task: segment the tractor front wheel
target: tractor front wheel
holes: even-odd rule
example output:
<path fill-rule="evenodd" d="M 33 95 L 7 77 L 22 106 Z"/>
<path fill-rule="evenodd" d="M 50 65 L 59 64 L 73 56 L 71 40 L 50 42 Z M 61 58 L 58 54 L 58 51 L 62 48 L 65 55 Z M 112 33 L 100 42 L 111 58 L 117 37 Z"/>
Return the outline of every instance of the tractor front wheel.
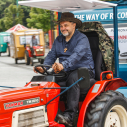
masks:
<path fill-rule="evenodd" d="M 32 56 L 30 59 L 30 65 L 33 66 L 34 64 Z"/>
<path fill-rule="evenodd" d="M 127 101 L 125 97 L 120 93 L 116 91 L 110 91 L 112 90 L 108 91 L 107 91 L 100 94 L 100 96 L 97 96 L 94 101 L 90 103 L 88 110 L 86 114 L 84 126 L 87 127 L 126 127 L 127 125 Z"/>
<path fill-rule="evenodd" d="M 29 65 L 30 63 L 30 58 L 28 52 L 29 51 L 25 51 L 25 61 L 26 65 Z"/>

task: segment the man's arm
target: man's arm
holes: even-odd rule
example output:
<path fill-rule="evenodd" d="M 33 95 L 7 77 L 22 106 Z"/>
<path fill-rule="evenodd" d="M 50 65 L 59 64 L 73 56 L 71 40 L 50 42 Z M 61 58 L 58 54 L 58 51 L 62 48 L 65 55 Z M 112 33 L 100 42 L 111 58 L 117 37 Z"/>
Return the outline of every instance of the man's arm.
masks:
<path fill-rule="evenodd" d="M 53 62 L 55 62 L 57 58 L 56 49 L 56 42 L 54 41 L 51 51 L 50 50 L 44 61 L 44 65 L 51 65 L 55 63 Z"/>
<path fill-rule="evenodd" d="M 44 65 L 50 65 L 54 64 L 54 63 L 57 58 L 56 51 L 55 46 L 56 48 L 55 43 L 56 42 L 54 42 L 51 50 L 46 57 L 44 61 Z M 38 67 L 36 68 L 39 72 L 44 73 L 44 69 L 43 71 L 42 67 Z M 35 68 L 34 66 L 33 70 L 35 73 L 39 73 L 35 70 Z M 48 69 L 50 68 L 46 67 L 44 68 Z"/>
<path fill-rule="evenodd" d="M 77 44 L 77 45 L 74 49 L 72 55 L 67 58 L 67 59 L 62 62 L 61 62 L 64 68 L 65 70 L 65 68 L 69 68 L 76 64 L 79 60 L 80 61 L 81 58 L 85 55 L 87 51 L 90 46 L 89 47 L 89 42 L 87 37 L 83 37 L 85 38 L 80 39 Z"/>

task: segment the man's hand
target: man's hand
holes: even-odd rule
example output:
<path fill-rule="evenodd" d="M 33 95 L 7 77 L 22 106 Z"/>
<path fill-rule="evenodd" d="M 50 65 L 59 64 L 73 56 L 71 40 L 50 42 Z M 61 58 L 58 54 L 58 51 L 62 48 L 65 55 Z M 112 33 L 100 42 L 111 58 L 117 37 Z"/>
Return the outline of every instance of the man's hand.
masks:
<path fill-rule="evenodd" d="M 60 71 L 64 69 L 63 65 L 59 63 L 54 63 L 52 66 L 53 69 L 55 73 L 59 73 Z"/>
<path fill-rule="evenodd" d="M 42 67 L 36 67 L 36 68 L 39 72 L 44 73 L 44 71 Z M 34 66 L 33 70 L 35 73 L 39 73 L 35 70 L 35 68 Z"/>

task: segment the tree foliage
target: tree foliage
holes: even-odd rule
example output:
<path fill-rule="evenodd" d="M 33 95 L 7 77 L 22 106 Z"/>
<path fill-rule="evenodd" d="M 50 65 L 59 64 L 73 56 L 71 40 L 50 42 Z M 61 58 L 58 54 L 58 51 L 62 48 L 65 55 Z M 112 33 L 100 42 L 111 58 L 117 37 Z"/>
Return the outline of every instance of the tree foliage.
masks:
<path fill-rule="evenodd" d="M 0 19 L 4 17 L 4 12 L 5 8 L 7 8 L 12 2 L 12 0 L 0 0 Z"/>
<path fill-rule="evenodd" d="M 23 20 L 23 24 L 21 25 L 27 26 L 27 22 L 26 19 L 29 18 L 30 18 L 29 13 L 30 13 L 31 7 L 25 6 L 21 6 L 21 10 L 22 8 L 24 12 L 24 18 L 21 20 Z M 15 5 L 16 4 L 16 0 L 12 0 L 15 1 Z M 17 0 L 20 1 L 25 1 L 23 0 Z"/>
<path fill-rule="evenodd" d="M 21 10 L 22 8 L 24 12 L 24 18 L 22 19 L 23 21 L 22 25 L 27 26 L 27 22 L 26 19 L 31 17 L 29 15 L 31 9 L 30 8 L 30 7 L 25 6 L 21 6 Z"/>
<path fill-rule="evenodd" d="M 14 25 L 18 24 L 18 23 L 22 24 L 24 22 L 22 20 L 24 16 L 23 9 L 21 9 L 21 6 L 18 6 L 18 7 L 15 5 L 11 4 L 9 7 L 4 10 L 4 16 L 0 21 L 0 29 L 4 31 L 5 30 L 9 29 L 10 28 Z"/>
<path fill-rule="evenodd" d="M 27 26 L 30 27 L 41 29 L 43 29 L 44 32 L 46 32 L 51 28 L 50 23 L 50 12 L 51 11 L 37 8 L 31 8 L 30 17 L 31 18 L 27 18 Z"/>
<path fill-rule="evenodd" d="M 16 4 L 16 0 L 0 0 L 0 31 L 4 31 L 8 29 L 14 25 L 18 24 L 19 23 L 25 26 L 27 25 L 26 18 L 29 18 L 30 7 L 22 6 L 18 6 L 17 8 Z M 21 1 L 23 0 L 19 0 L 17 1 Z M 18 12 L 18 16 L 17 14 Z"/>

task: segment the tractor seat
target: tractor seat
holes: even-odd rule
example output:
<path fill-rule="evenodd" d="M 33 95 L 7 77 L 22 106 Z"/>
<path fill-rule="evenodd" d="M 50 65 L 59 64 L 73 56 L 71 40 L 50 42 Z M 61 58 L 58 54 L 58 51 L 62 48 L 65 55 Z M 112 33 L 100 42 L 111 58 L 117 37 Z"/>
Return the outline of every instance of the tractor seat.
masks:
<path fill-rule="evenodd" d="M 87 91 L 88 92 L 88 91 L 95 83 L 96 82 L 100 80 L 100 75 L 102 71 L 106 71 L 106 69 L 103 58 L 102 54 L 99 48 L 99 39 L 98 34 L 94 31 L 90 32 L 84 32 L 84 34 L 88 37 L 90 45 L 90 46 L 92 53 L 94 62 L 95 72 L 95 79 L 90 79 L 90 86 L 86 92 L 86 89 L 84 91 L 83 87 L 80 91 L 81 94 L 86 94 Z M 58 82 L 58 83 L 61 87 L 65 87 L 66 86 L 66 82 Z"/>

